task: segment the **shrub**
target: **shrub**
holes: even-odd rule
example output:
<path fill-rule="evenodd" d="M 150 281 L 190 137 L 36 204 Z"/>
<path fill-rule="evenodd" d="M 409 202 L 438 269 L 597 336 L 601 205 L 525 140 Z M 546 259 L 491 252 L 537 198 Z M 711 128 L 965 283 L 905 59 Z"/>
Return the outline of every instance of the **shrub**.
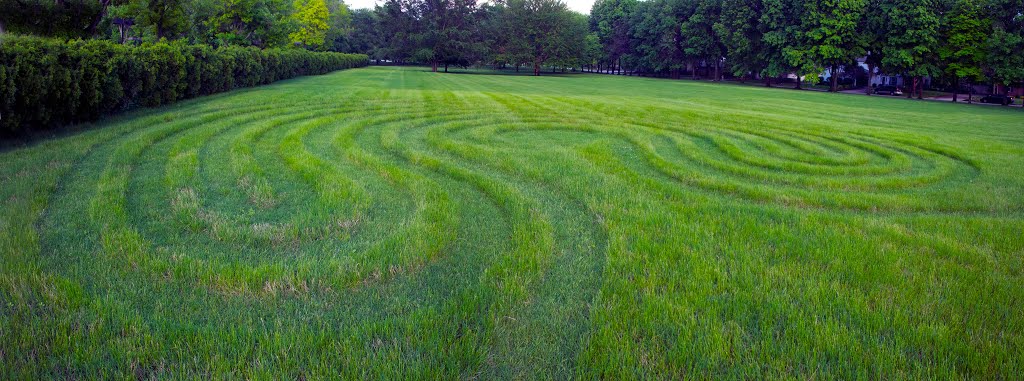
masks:
<path fill-rule="evenodd" d="M 315 52 L 297 49 L 261 49 L 250 47 L 215 47 L 164 42 L 139 46 L 126 46 L 103 40 L 63 40 L 24 36 L 0 35 L 0 135 L 9 136 L 56 128 L 73 123 L 89 121 L 137 106 L 158 106 L 193 97 L 227 91 L 235 88 L 256 86 L 298 76 L 322 74 L 332 71 L 368 65 L 367 55 Z"/>

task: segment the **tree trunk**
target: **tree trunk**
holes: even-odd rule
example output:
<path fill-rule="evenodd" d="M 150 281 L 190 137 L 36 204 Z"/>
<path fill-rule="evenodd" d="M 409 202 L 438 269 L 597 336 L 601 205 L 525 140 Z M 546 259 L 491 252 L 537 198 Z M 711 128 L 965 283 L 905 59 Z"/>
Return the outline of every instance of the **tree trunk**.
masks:
<path fill-rule="evenodd" d="M 87 35 L 91 37 L 91 36 L 95 35 L 96 29 L 100 23 L 106 15 L 108 6 L 112 0 L 100 0 L 101 10 L 94 18 L 86 30 Z"/>
<path fill-rule="evenodd" d="M 620 56 L 617 61 L 617 66 L 618 74 L 621 75 L 622 73 L 622 63 L 621 56 Z"/>
<path fill-rule="evenodd" d="M 954 88 L 952 102 L 956 103 L 958 100 L 959 81 L 959 77 L 956 77 L 954 83 Z"/>
<path fill-rule="evenodd" d="M 923 77 L 919 76 L 916 78 L 915 83 L 917 87 L 917 96 L 919 100 L 924 98 L 923 97 Z"/>
<path fill-rule="evenodd" d="M 765 82 L 765 86 L 767 87 L 771 87 L 771 76 L 766 75 L 764 76 Z"/>
<path fill-rule="evenodd" d="M 836 72 L 836 66 L 832 65 L 830 69 L 830 92 L 834 92 L 833 93 L 837 92 L 838 88 L 838 76 Z"/>
<path fill-rule="evenodd" d="M 870 96 L 872 91 L 872 87 L 871 84 L 873 79 L 874 73 L 874 65 L 870 64 L 868 64 L 868 80 L 866 85 L 866 89 L 865 93 Z"/>
<path fill-rule="evenodd" d="M 800 90 L 802 90 L 802 80 L 800 75 L 798 73 L 796 76 L 796 85 L 795 89 Z"/>
<path fill-rule="evenodd" d="M 534 64 L 534 75 L 536 76 L 540 76 L 540 65 L 539 63 L 535 61 Z"/>
<path fill-rule="evenodd" d="M 447 73 L 448 71 L 448 66 L 450 66 L 446 63 L 445 65 L 444 63 L 444 72 Z"/>
<path fill-rule="evenodd" d="M 716 82 L 720 81 L 720 62 L 716 59 L 714 70 L 714 81 Z"/>

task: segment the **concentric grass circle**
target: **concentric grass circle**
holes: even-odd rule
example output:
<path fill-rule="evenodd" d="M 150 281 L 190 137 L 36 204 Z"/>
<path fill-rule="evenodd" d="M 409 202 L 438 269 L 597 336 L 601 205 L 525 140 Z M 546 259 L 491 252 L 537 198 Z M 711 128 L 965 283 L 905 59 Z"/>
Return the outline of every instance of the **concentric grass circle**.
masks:
<path fill-rule="evenodd" d="M 574 133 L 578 138 L 568 149 L 611 172 L 624 171 L 672 179 L 678 188 L 697 190 L 713 196 L 793 206 L 878 211 L 982 211 L 979 205 L 960 204 L 957 210 L 936 206 L 931 197 L 907 199 L 906 192 L 926 192 L 942 182 L 975 177 L 978 168 L 949 148 L 858 132 L 794 129 L 781 126 L 730 127 L 726 120 L 710 125 L 649 123 L 644 117 L 612 118 L 598 105 L 561 100 L 496 97 L 482 104 L 443 100 L 361 102 L 355 95 L 339 103 L 300 102 L 251 105 L 168 118 L 104 143 L 104 156 L 89 160 L 107 163 L 98 173 L 89 211 L 106 253 L 156 276 L 191 279 L 219 292 L 238 293 L 345 289 L 366 281 L 408 272 L 441 255 L 454 237 L 459 205 L 425 173 L 439 174 L 466 182 L 494 198 L 514 219 L 530 220 L 530 201 L 501 183 L 478 176 L 471 168 L 479 165 L 542 182 L 545 176 L 510 159 L 520 150 L 507 144 L 518 140 L 520 145 L 548 133 Z M 511 103 L 528 104 L 544 112 L 512 118 L 492 116 L 487 109 Z M 135 178 L 138 165 L 162 170 L 162 178 Z M 424 113 L 430 102 L 447 102 L 453 106 L 443 112 Z M 269 249 L 289 249 L 295 257 L 258 254 Z M 373 139 L 382 151 L 363 150 L 360 139 Z M 624 159 L 610 147 L 620 145 L 637 156 Z M 191 255 L 195 245 L 209 245 L 206 256 Z M 374 214 L 386 210 L 386 220 Z M 469 167 L 452 162 L 471 162 Z"/>

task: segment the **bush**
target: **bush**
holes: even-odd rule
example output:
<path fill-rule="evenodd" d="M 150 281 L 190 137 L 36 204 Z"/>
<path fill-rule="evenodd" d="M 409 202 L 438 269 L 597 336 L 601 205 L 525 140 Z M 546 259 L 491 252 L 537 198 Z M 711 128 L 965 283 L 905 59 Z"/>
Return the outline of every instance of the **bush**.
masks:
<path fill-rule="evenodd" d="M 0 135 L 9 136 L 56 128 L 73 123 L 89 121 L 137 106 L 158 106 L 193 97 L 227 91 L 235 88 L 256 86 L 299 76 L 320 74 L 343 69 L 366 66 L 368 61 L 367 55 L 313 52 L 297 49 L 261 49 L 250 47 L 215 47 L 174 43 L 161 43 L 138 46 L 126 46 L 103 40 L 62 40 L 0 34 Z"/>

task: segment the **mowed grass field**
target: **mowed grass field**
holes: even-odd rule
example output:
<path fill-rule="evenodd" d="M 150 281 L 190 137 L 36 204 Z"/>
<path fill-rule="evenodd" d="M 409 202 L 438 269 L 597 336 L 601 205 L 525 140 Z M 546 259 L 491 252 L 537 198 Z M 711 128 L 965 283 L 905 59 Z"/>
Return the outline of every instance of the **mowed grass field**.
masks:
<path fill-rule="evenodd" d="M 373 67 L 293 80 L 115 117 L 78 133 L 0 152 L 0 378 L 411 379 L 549 379 L 950 378 L 1011 379 L 1024 375 L 1024 111 L 696 82 L 589 75 L 531 77 L 482 73 L 441 74 L 418 68 Z"/>

